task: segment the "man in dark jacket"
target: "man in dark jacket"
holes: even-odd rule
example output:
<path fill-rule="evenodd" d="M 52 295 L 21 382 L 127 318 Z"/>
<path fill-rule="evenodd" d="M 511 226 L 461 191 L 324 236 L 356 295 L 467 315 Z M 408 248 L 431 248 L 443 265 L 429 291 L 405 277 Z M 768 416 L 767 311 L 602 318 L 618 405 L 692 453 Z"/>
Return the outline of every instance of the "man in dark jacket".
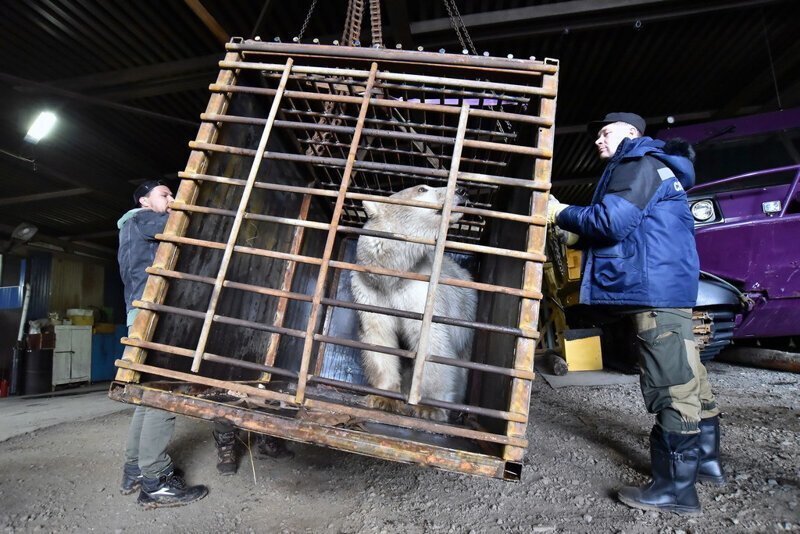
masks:
<path fill-rule="evenodd" d="M 694 340 L 691 309 L 696 303 L 699 272 L 699 263 L 694 237 L 694 228 L 685 190 L 694 184 L 693 152 L 689 144 L 675 139 L 668 143 L 643 136 L 646 121 L 634 113 L 609 113 L 604 119 L 589 124 L 600 158 L 608 161 L 589 207 L 562 205 L 552 197 L 548 209 L 548 220 L 560 228 L 567 243 L 584 251 L 580 303 L 603 306 L 609 313 L 622 315 L 631 321 L 637 332 L 642 391 L 648 411 L 657 415 L 650 437 L 652 482 L 643 487 L 625 487 L 618 492 L 621 502 L 636 508 L 671 511 L 684 514 L 698 514 L 701 510 L 695 486 L 697 480 L 718 484 L 725 483 L 719 460 L 719 412 Z"/>
<path fill-rule="evenodd" d="M 207 488 L 201 485 L 187 487 L 182 478 L 176 471 L 171 458 L 165 451 L 174 431 L 175 417 L 173 413 L 137 405 L 130 425 L 125 454 L 121 491 L 124 495 L 132 493 L 141 485 L 138 503 L 147 508 L 184 505 L 202 498 L 207 494 Z M 167 186 L 158 181 L 149 181 L 139 185 L 134 194 L 134 201 L 138 208 L 128 211 L 118 222 L 120 244 L 118 258 L 124 287 L 128 328 L 132 325 L 138 311 L 131 303 L 142 297 L 148 274 L 144 270 L 152 264 L 158 244 L 154 236 L 163 231 L 170 211 L 168 204 L 173 200 L 172 193 Z"/>

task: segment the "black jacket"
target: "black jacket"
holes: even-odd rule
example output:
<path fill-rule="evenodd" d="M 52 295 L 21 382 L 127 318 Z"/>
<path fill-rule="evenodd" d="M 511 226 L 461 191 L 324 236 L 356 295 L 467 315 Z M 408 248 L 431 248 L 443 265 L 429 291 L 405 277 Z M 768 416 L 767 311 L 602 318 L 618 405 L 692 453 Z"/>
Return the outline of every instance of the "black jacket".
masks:
<path fill-rule="evenodd" d="M 120 267 L 120 273 L 124 286 L 124 296 L 129 319 L 131 314 L 133 301 L 141 298 L 148 276 L 145 269 L 153 263 L 158 244 L 155 239 L 155 235 L 162 232 L 166 224 L 169 214 L 140 208 L 131 210 L 122 217 L 117 224 L 120 231 L 119 240 L 118 260 Z"/>

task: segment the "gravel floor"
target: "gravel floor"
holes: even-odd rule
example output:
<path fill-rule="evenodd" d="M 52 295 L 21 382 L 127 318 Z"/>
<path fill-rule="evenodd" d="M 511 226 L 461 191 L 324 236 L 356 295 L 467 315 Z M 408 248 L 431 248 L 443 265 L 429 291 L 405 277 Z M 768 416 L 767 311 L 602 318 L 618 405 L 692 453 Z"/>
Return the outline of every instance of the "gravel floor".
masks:
<path fill-rule="evenodd" d="M 0 443 L 0 528 L 5 532 L 316 532 L 459 532 L 613 532 L 706 533 L 800 531 L 800 375 L 711 363 L 708 370 L 725 415 L 723 422 L 723 458 L 730 480 L 725 488 L 699 486 L 704 515 L 696 519 L 629 509 L 615 500 L 615 492 L 621 485 L 646 483 L 648 467 L 647 437 L 652 420 L 645 412 L 637 385 L 552 389 L 540 378 L 534 383 L 529 430 L 530 445 L 521 483 L 509 483 L 388 462 L 301 444 L 291 444 L 297 456 L 289 460 L 250 460 L 245 450 L 237 475 L 218 477 L 209 423 L 180 418 L 171 452 L 191 482 L 210 485 L 210 493 L 204 500 L 185 507 L 144 511 L 135 504 L 136 495 L 121 496 L 118 488 L 124 438 L 130 411 L 48 428 Z"/>

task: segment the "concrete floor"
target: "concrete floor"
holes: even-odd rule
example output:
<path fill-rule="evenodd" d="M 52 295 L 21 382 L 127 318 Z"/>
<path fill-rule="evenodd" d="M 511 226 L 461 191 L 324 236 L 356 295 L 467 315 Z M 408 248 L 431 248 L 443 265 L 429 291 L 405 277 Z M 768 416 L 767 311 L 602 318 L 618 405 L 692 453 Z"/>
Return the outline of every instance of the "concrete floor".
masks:
<path fill-rule="evenodd" d="M 131 406 L 111 400 L 107 397 L 109 383 L 105 382 L 60 390 L 55 392 L 28 396 L 14 396 L 0 399 L 0 414 L 2 414 L 2 425 L 0 425 L 0 443 L 14 437 L 62 423 L 74 421 L 85 421 L 125 410 L 133 410 Z"/>

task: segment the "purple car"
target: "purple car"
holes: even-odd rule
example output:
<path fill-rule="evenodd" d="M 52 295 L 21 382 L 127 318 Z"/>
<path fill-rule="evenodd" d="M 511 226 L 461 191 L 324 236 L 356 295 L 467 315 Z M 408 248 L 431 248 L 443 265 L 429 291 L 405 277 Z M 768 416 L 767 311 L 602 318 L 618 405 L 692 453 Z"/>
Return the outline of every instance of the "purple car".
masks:
<path fill-rule="evenodd" d="M 702 310 L 710 327 L 710 337 L 702 348 L 701 357 L 708 361 L 733 340 L 742 344 L 753 343 L 782 350 L 793 348 L 800 334 L 800 186 L 800 108 L 664 130 L 656 136 L 663 139 L 678 137 L 691 141 L 697 151 L 697 185 L 688 191 L 692 214 L 695 220 L 697 244 L 702 271 L 696 311 Z"/>

